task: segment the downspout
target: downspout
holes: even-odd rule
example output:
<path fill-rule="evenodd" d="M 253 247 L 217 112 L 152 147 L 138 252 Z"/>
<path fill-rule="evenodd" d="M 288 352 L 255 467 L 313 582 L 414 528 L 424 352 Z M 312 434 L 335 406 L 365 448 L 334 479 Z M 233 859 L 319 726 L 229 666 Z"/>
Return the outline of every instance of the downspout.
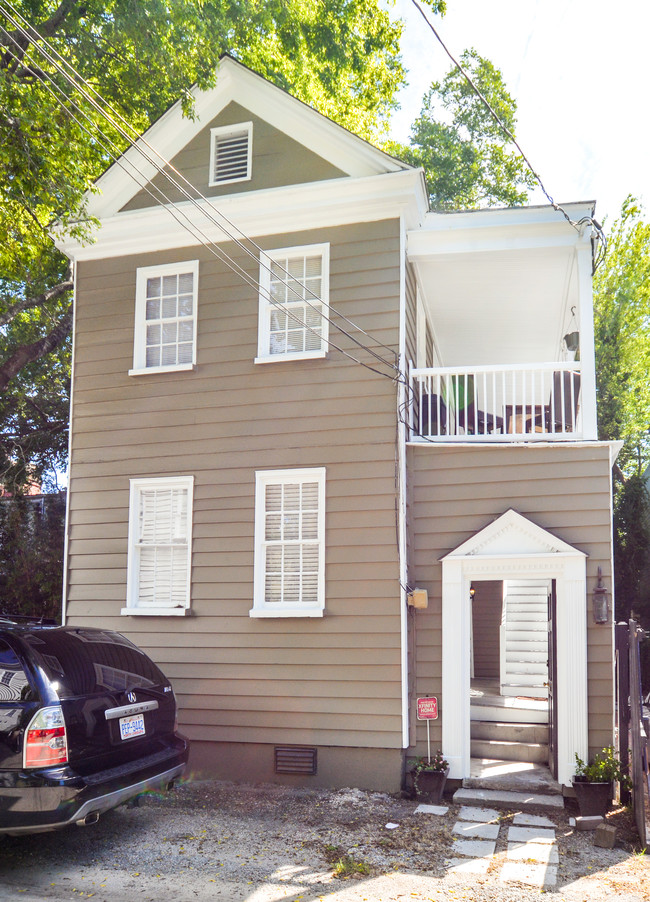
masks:
<path fill-rule="evenodd" d="M 73 289 L 72 294 L 73 312 L 72 335 L 71 365 L 70 400 L 68 430 L 69 428 L 68 441 L 67 482 L 66 489 L 66 506 L 64 526 L 64 544 L 62 590 L 62 611 L 61 622 L 65 626 L 67 617 L 68 575 L 69 524 L 70 518 L 70 472 L 72 448 L 72 421 L 75 361 L 76 323 L 77 306 L 76 302 L 77 270 L 76 260 L 72 260 L 72 267 Z"/>
<path fill-rule="evenodd" d="M 407 578 L 408 574 L 407 547 L 406 504 L 407 487 L 406 438 L 407 386 L 401 380 L 398 384 L 397 401 L 397 442 L 398 508 L 398 544 L 400 591 L 400 653 L 401 675 L 402 729 L 402 748 L 408 748 L 410 739 L 409 732 L 408 642 Z M 406 376 L 406 228 L 403 214 L 400 218 L 400 299 L 399 322 L 399 371 Z"/>

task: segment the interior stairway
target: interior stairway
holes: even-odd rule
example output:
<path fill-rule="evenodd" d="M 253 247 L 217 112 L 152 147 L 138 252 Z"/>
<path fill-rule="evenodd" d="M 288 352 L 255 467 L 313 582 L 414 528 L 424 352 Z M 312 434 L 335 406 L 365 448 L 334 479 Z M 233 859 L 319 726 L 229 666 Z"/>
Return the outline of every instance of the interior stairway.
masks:
<path fill-rule="evenodd" d="M 502 657 L 501 696 L 547 698 L 549 693 L 546 684 L 548 678 L 547 664 L 548 658 L 548 583 L 544 581 L 525 580 L 521 581 L 510 580 L 504 585 L 505 593 L 501 631 Z"/>

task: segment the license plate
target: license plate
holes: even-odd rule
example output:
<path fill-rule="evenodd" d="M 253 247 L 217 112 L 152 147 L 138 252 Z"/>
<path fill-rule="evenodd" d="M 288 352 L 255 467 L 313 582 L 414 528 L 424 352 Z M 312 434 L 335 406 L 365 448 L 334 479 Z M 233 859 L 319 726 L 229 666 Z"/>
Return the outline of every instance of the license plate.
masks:
<path fill-rule="evenodd" d="M 146 734 L 145 733 L 144 717 L 141 713 L 136 715 L 128 716 L 119 719 L 119 723 L 121 739 L 123 740 Z"/>

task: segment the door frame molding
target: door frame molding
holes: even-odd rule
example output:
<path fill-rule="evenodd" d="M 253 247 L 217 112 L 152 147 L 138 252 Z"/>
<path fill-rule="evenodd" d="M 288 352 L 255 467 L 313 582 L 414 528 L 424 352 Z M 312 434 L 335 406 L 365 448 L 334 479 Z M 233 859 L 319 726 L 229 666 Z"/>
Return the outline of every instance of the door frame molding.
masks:
<path fill-rule="evenodd" d="M 450 778 L 461 779 L 470 775 L 470 679 L 469 644 L 471 608 L 469 591 L 472 580 L 535 579 L 554 579 L 556 583 L 556 615 L 557 681 L 554 698 L 557 708 L 557 733 L 558 783 L 569 784 L 575 769 L 575 754 L 586 760 L 588 749 L 586 555 L 513 510 L 509 510 L 442 559 L 442 751 L 450 766 Z"/>

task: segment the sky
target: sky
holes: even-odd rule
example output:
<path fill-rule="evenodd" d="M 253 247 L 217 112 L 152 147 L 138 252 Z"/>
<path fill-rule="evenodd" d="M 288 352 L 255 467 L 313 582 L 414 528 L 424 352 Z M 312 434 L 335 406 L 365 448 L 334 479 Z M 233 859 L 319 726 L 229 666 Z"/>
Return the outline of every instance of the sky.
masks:
<path fill-rule="evenodd" d="M 539 176 L 556 202 L 596 200 L 596 219 L 615 219 L 626 196 L 631 193 L 645 201 L 646 217 L 650 217 L 650 74 L 650 0 L 483 0 L 447 0 L 448 12 L 444 17 L 428 15 L 452 55 L 458 60 L 463 50 L 472 47 L 501 70 L 508 88 L 518 104 L 516 137 Z M 421 110 L 422 98 L 431 81 L 441 79 L 452 64 L 410 0 L 396 0 L 391 14 L 407 21 L 402 41 L 402 56 L 410 84 L 398 96 L 402 108 L 392 117 L 391 135 L 406 143 L 411 124 Z M 530 203 L 547 203 L 541 191 L 530 194 Z"/>

